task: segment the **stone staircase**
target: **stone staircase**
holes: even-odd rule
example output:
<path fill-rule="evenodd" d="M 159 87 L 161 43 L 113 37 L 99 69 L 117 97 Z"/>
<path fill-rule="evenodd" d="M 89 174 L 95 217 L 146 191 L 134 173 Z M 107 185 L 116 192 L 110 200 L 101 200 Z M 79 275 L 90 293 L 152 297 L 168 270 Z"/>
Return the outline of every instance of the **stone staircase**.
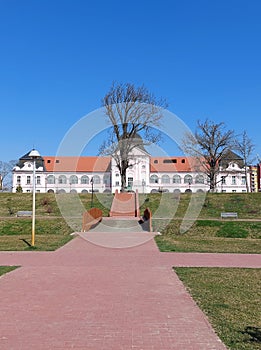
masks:
<path fill-rule="evenodd" d="M 144 230 L 143 225 L 138 222 L 137 218 L 133 217 L 134 218 L 123 218 L 119 216 L 117 217 L 107 217 L 109 218 L 104 217 L 100 223 L 95 227 L 90 230 L 90 232 L 120 232 L 124 233 L 125 232 L 144 232 Z"/>
<path fill-rule="evenodd" d="M 120 193 L 116 190 L 114 197 L 111 208 L 110 213 L 110 217 L 139 217 L 139 207 L 138 196 L 138 192 L 134 193 L 124 192 Z"/>

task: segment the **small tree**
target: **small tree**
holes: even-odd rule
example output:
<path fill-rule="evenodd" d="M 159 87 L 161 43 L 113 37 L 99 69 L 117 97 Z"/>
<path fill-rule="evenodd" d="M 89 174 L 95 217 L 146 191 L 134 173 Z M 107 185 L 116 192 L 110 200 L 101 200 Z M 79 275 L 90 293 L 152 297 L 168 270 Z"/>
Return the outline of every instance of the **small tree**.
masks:
<path fill-rule="evenodd" d="M 234 140 L 234 148 L 239 154 L 242 158 L 244 163 L 244 169 L 245 173 L 246 185 L 247 192 L 249 192 L 249 190 L 248 175 L 247 177 L 248 172 L 247 168 L 250 163 L 255 159 L 251 157 L 254 150 L 254 145 L 251 140 L 248 136 L 246 131 L 244 130 L 242 134 Z"/>
<path fill-rule="evenodd" d="M 214 192 L 216 188 L 216 176 L 219 170 L 219 162 L 231 145 L 233 140 L 233 135 L 235 133 L 231 130 L 225 130 L 225 126 L 223 122 L 216 123 L 207 119 L 203 122 L 199 121 L 197 123 L 197 130 L 194 135 L 187 134 L 183 140 L 183 148 L 185 152 L 196 158 L 200 167 L 204 170 L 207 175 L 209 180 L 210 192 Z"/>
<path fill-rule="evenodd" d="M 23 191 L 23 190 L 21 186 L 22 185 L 18 185 L 16 188 L 16 193 L 22 193 Z"/>
<path fill-rule="evenodd" d="M 102 100 L 102 105 L 105 109 L 105 112 L 111 126 L 107 140 L 101 145 L 99 153 L 103 155 L 109 155 L 113 157 L 119 170 L 121 178 L 121 190 L 124 191 L 126 187 L 126 171 L 130 165 L 129 161 L 133 149 L 143 145 L 144 141 L 148 143 L 158 143 L 161 135 L 153 129 L 158 126 L 163 115 L 161 110 L 167 107 L 166 101 L 161 99 L 157 100 L 144 86 L 137 87 L 131 83 L 122 84 L 114 82 L 109 91 Z M 141 132 L 143 138 L 139 137 Z"/>
<path fill-rule="evenodd" d="M 11 182 L 11 178 L 10 176 L 13 168 L 17 162 L 18 161 L 12 160 L 8 162 L 6 162 L 0 161 L 0 174 L 2 191 L 8 189 L 10 186 Z"/>

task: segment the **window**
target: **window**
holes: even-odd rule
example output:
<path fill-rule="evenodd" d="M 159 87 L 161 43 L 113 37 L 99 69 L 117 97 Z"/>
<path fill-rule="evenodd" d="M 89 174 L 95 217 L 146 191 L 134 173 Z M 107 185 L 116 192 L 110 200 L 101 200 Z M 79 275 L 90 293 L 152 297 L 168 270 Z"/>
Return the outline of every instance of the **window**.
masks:
<path fill-rule="evenodd" d="M 221 184 L 224 185 L 226 184 L 226 176 L 221 176 Z"/>
<path fill-rule="evenodd" d="M 232 185 L 236 185 L 236 176 L 232 176 Z"/>
<path fill-rule="evenodd" d="M 119 173 L 116 173 L 116 177 L 119 177 Z"/>
<path fill-rule="evenodd" d="M 47 163 L 51 163 L 51 160 L 49 159 L 48 158 Z"/>
<path fill-rule="evenodd" d="M 170 182 L 170 177 L 167 175 L 163 175 L 161 179 L 162 184 L 169 184 Z"/>
<path fill-rule="evenodd" d="M 116 181 L 115 184 L 115 186 L 119 186 L 119 181 Z"/>
<path fill-rule="evenodd" d="M 177 163 L 177 159 L 165 159 L 164 158 L 163 163 Z"/>
<path fill-rule="evenodd" d="M 154 164 L 158 164 L 158 160 L 154 160 Z"/>
<path fill-rule="evenodd" d="M 195 183 L 200 184 L 204 184 L 204 176 L 202 175 L 197 175 L 195 179 Z"/>
<path fill-rule="evenodd" d="M 47 184 L 54 184 L 55 183 L 55 179 L 54 175 L 48 175 L 47 178 Z"/>
<path fill-rule="evenodd" d="M 237 191 L 236 190 L 232 190 L 232 193 L 236 193 Z"/>
<path fill-rule="evenodd" d="M 173 183 L 178 184 L 182 183 L 181 182 L 181 177 L 178 175 L 174 175 L 173 178 Z"/>
<path fill-rule="evenodd" d="M 184 183 L 187 184 L 192 184 L 192 176 L 190 175 L 186 175 L 184 178 Z"/>
<path fill-rule="evenodd" d="M 147 167 L 144 165 L 142 165 L 142 169 L 145 169 Z"/>
<path fill-rule="evenodd" d="M 185 163 L 185 159 L 183 159 L 182 158 L 181 163 Z"/>
<path fill-rule="evenodd" d="M 60 175 L 58 179 L 58 183 L 61 184 L 66 184 L 67 183 L 67 179 L 65 175 Z"/>
<path fill-rule="evenodd" d="M 103 177 L 103 184 L 108 185 L 106 186 L 110 185 L 110 175 L 109 174 L 105 174 Z"/>
<path fill-rule="evenodd" d="M 242 176 L 242 185 L 246 185 L 246 176 Z"/>
<path fill-rule="evenodd" d="M 73 176 L 70 176 L 69 180 L 70 184 L 78 184 L 78 177 L 75 175 L 71 175 Z"/>
<path fill-rule="evenodd" d="M 98 175 L 94 175 L 92 179 L 94 185 L 95 184 L 100 184 L 101 181 L 99 176 Z"/>
<path fill-rule="evenodd" d="M 158 176 L 156 175 L 151 175 L 150 179 L 150 183 L 158 183 Z"/>
<path fill-rule="evenodd" d="M 29 185 L 31 182 L 31 177 L 29 176 L 27 176 L 27 184 Z"/>
<path fill-rule="evenodd" d="M 89 184 L 89 177 L 85 175 L 81 177 L 81 184 Z"/>
<path fill-rule="evenodd" d="M 17 184 L 19 184 L 20 186 L 21 182 L 21 176 L 17 176 Z"/>
<path fill-rule="evenodd" d="M 57 163 L 60 163 L 60 160 L 58 159 L 57 158 L 55 162 Z"/>
<path fill-rule="evenodd" d="M 128 187 L 132 188 L 133 184 L 133 177 L 128 177 Z"/>
<path fill-rule="evenodd" d="M 41 180 L 40 176 L 38 176 L 37 175 L 36 182 L 39 186 L 41 184 Z"/>

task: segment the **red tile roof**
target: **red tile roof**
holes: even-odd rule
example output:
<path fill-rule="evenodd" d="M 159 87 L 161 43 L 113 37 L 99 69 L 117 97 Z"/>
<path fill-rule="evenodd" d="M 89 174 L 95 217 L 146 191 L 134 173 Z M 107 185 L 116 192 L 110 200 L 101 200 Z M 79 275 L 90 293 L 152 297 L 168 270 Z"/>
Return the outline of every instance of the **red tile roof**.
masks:
<path fill-rule="evenodd" d="M 198 171 L 202 170 L 202 168 L 196 160 L 195 158 L 189 157 L 151 157 L 150 160 L 150 172 L 185 172 Z"/>
<path fill-rule="evenodd" d="M 111 165 L 110 166 L 111 161 L 111 157 L 99 157 L 95 156 L 91 157 L 84 156 L 78 157 L 71 157 L 63 156 L 59 157 L 49 156 L 45 156 L 43 157 L 46 169 L 49 172 L 106 172 L 110 171 Z"/>

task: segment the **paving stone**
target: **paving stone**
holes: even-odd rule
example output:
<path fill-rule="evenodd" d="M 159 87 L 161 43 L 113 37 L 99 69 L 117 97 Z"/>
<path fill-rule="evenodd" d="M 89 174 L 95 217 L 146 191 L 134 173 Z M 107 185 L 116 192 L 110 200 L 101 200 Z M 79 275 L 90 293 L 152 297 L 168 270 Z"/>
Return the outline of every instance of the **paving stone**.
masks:
<path fill-rule="evenodd" d="M 172 266 L 199 266 L 260 267 L 260 255 L 159 253 L 153 239 L 131 248 L 117 249 L 98 246 L 81 237 L 75 237 L 71 242 L 54 252 L 0 252 L 0 265 L 20 265 L 20 268 L 0 278 L 0 289 L 1 293 L 0 304 L 1 313 L 0 334 L 0 350 L 26 350 L 30 349 L 45 350 L 51 349 L 118 350 L 136 349 L 141 350 L 221 350 L 226 349 L 213 330 L 207 319 L 194 302 L 173 270 Z"/>

